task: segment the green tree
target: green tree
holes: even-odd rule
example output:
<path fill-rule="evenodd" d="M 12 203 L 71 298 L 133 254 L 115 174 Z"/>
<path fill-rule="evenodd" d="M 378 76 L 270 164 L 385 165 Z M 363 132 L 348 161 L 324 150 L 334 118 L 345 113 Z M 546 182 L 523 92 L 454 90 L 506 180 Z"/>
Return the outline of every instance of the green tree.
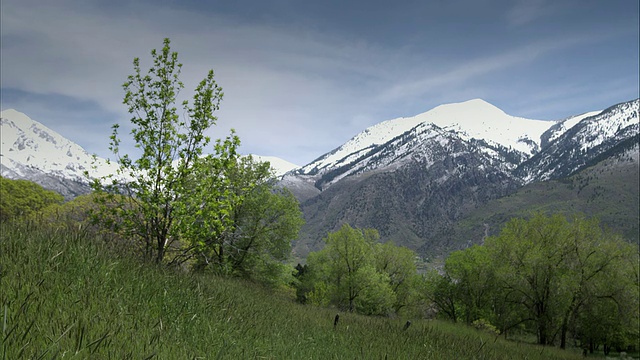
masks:
<path fill-rule="evenodd" d="M 425 274 L 425 296 L 432 304 L 436 312 L 440 316 L 444 315 L 444 317 L 456 323 L 460 317 L 459 301 L 460 297 L 460 289 L 454 281 L 447 273 L 441 274 L 436 270 L 431 270 Z"/>
<path fill-rule="evenodd" d="M 466 323 L 470 324 L 479 319 L 488 319 L 490 315 L 487 310 L 490 306 L 492 299 L 492 295 L 495 295 L 495 284 L 494 271 L 487 248 L 482 246 L 475 245 L 467 249 L 453 252 L 449 256 L 446 260 L 445 267 L 445 271 L 449 276 L 452 286 L 456 287 L 457 300 L 460 314 Z"/>
<path fill-rule="evenodd" d="M 165 39 L 161 51 L 152 50 L 153 64 L 145 74 L 141 71 L 139 58 L 133 59 L 134 74 L 129 76 L 123 87 L 126 93 L 124 100 L 130 114 L 133 127 L 131 133 L 141 154 L 135 161 L 126 154 L 121 154 L 117 123 L 113 128 L 110 149 L 115 155 L 120 166 L 119 172 L 93 182 L 94 190 L 99 193 L 102 204 L 119 203 L 115 207 L 103 206 L 97 213 L 97 219 L 106 225 L 115 227 L 127 236 L 137 239 L 142 243 L 146 259 L 161 263 L 165 256 L 165 252 L 180 235 L 175 231 L 176 219 L 179 211 L 189 208 L 184 203 L 203 203 L 203 192 L 192 191 L 185 186 L 190 174 L 207 163 L 199 160 L 204 148 L 210 140 L 204 133 L 218 120 L 213 114 L 218 108 L 223 94 L 221 88 L 215 83 L 213 70 L 196 87 L 191 106 L 186 99 L 182 104 L 183 114 L 181 118 L 175 105 L 178 95 L 185 85 L 178 79 L 182 65 L 178 61 L 178 53 L 171 51 L 169 39 Z M 223 197 L 219 197 L 218 202 L 228 201 Z M 231 140 L 231 147 L 238 142 Z"/>
<path fill-rule="evenodd" d="M 559 215 L 548 218 L 540 214 L 527 221 L 523 219 L 514 219 L 505 226 L 498 237 L 487 239 L 486 243 L 494 255 L 493 262 L 498 265 L 496 271 L 499 283 L 510 296 L 509 300 L 527 311 L 525 320 L 534 323 L 539 344 L 552 344 L 559 325 L 559 319 L 562 315 L 567 299 L 563 289 L 566 276 L 566 269 L 563 265 L 568 255 L 567 245 L 569 238 L 569 233 L 566 219 Z"/>
<path fill-rule="evenodd" d="M 331 282 L 335 287 L 332 295 L 332 302 L 351 311 L 355 311 L 355 300 L 370 281 L 363 281 L 363 275 L 371 273 L 365 268 L 371 264 L 373 246 L 378 237 L 377 232 L 371 230 L 363 231 L 344 224 L 338 231 L 329 234 L 325 240 L 326 244 L 322 252 L 326 253 L 329 262 L 322 264 L 317 264 L 314 257 L 309 259 L 309 266 L 313 268 L 320 268 L 324 265 L 329 267 L 324 273 L 329 278 L 325 281 Z"/>
<path fill-rule="evenodd" d="M 214 265 L 219 270 L 228 264 L 226 252 L 227 248 L 223 242 L 225 230 L 233 226 L 233 211 L 242 201 L 244 192 L 235 188 L 234 183 L 241 158 L 236 152 L 240 140 L 233 134 L 223 141 L 218 139 L 215 146 L 216 154 L 202 157 L 198 159 L 198 166 L 194 167 L 185 180 L 185 188 L 188 195 L 179 205 L 176 212 L 180 215 L 176 225 L 177 232 L 183 240 L 183 245 L 176 260 L 182 262 L 188 260 L 195 256 L 195 269 L 203 269 Z M 224 274 L 228 274 L 232 271 L 217 271 Z"/>
<path fill-rule="evenodd" d="M 637 248 L 613 236 L 605 242 L 593 243 L 589 246 L 581 246 L 579 250 L 582 261 L 577 269 L 572 305 L 563 325 L 585 344 L 592 352 L 597 345 L 603 345 L 605 354 L 613 347 L 625 349 L 629 345 L 636 346 L 640 335 L 640 307 L 639 300 L 640 286 L 638 280 L 640 261 Z M 563 326 L 563 336 L 566 331 Z"/>
<path fill-rule="evenodd" d="M 632 273 L 622 265 L 628 264 L 628 257 L 634 254 L 633 248 L 617 236 L 605 233 L 600 227 L 596 219 L 575 218 L 571 224 L 570 240 L 567 245 L 569 253 L 563 265 L 567 267 L 564 291 L 569 295 L 569 302 L 564 311 L 561 324 L 561 347 L 565 349 L 568 332 L 571 324 L 587 304 L 597 299 L 605 299 L 619 305 L 625 304 L 625 290 L 638 287 L 628 281 Z"/>
<path fill-rule="evenodd" d="M 417 272 L 415 261 L 416 253 L 405 247 L 397 246 L 390 241 L 383 244 L 377 244 L 374 249 L 375 267 L 378 272 L 385 275 L 388 280 L 390 289 L 393 291 L 395 300 L 393 308 L 396 313 L 405 307 L 415 305 L 419 298 L 419 283 L 421 279 Z"/>
<path fill-rule="evenodd" d="M 560 347 L 565 348 L 570 333 L 592 348 L 600 343 L 606 348 L 629 343 L 629 339 L 637 339 L 638 317 L 638 252 L 634 247 L 600 228 L 597 220 L 577 216 L 570 222 L 561 215 L 548 216 L 536 214 L 529 219 L 512 219 L 502 230 L 498 236 L 487 239 L 485 246 L 476 246 L 452 253 L 446 260 L 443 275 L 431 273 L 428 278 L 428 293 L 438 311 L 455 321 L 462 318 L 468 323 L 489 321 L 497 325 L 503 334 L 515 327 L 522 327 L 535 333 L 539 344 L 555 344 L 559 338 Z"/>
<path fill-rule="evenodd" d="M 328 234 L 325 247 L 320 251 L 310 253 L 307 259 L 307 266 L 297 266 L 297 296 L 300 301 L 308 301 L 321 305 L 333 305 L 347 310 L 361 313 L 382 315 L 397 312 L 406 307 L 417 306 L 421 299 L 419 289 L 422 285 L 422 279 L 417 273 L 415 262 L 416 253 L 406 248 L 395 246 L 391 241 L 383 244 L 378 243 L 379 235 L 375 229 L 355 229 L 345 223 L 338 231 Z"/>
<path fill-rule="evenodd" d="M 356 296 L 353 300 L 354 306 L 354 310 L 362 314 L 369 315 L 385 315 L 391 313 L 396 302 L 396 295 L 390 285 L 390 279 L 387 273 L 377 271 L 373 265 L 370 264 L 363 267 L 357 272 L 353 276 L 354 281 L 358 284 L 359 290 Z"/>
<path fill-rule="evenodd" d="M 203 174 L 209 179 L 224 179 L 226 188 L 219 193 L 232 200 L 228 209 L 209 208 L 207 203 L 200 213 L 191 211 L 197 217 L 189 222 L 191 230 L 202 230 L 202 235 L 193 237 L 208 240 L 198 245 L 196 253 L 196 267 L 202 269 L 208 267 L 219 273 L 254 278 L 264 282 L 272 282 L 286 273 L 290 273 L 283 265 L 283 261 L 287 259 L 291 250 L 291 241 L 296 239 L 303 220 L 297 200 L 287 189 L 275 186 L 275 180 L 268 162 L 263 163 L 254 161 L 250 156 L 236 159 L 236 163 L 225 167 L 226 172 L 216 177 L 215 174 Z M 225 222 L 225 226 L 200 228 L 198 224 L 204 224 L 214 218 L 218 218 L 217 223 Z M 211 190 L 217 190 L 214 185 Z"/>
<path fill-rule="evenodd" d="M 33 182 L 26 180 L 12 180 L 0 176 L 0 221 L 18 218 L 23 218 L 31 216 L 39 212 L 43 209 L 53 204 L 61 204 L 64 200 L 63 196 L 53 191 L 46 190 L 41 186 Z"/>
<path fill-rule="evenodd" d="M 576 216 L 571 223 L 561 215 L 548 217 L 538 213 L 529 220 L 515 219 L 508 223 L 497 237 L 487 239 L 486 244 L 492 256 L 492 262 L 496 267 L 496 281 L 507 296 L 508 301 L 521 309 L 523 315 L 518 321 L 530 321 L 534 326 L 540 344 L 553 344 L 559 336 L 561 347 L 565 347 L 568 332 L 572 326 L 579 326 L 579 315 L 587 309 L 587 305 L 600 303 L 606 298 L 621 309 L 627 304 L 637 302 L 637 292 L 628 293 L 628 275 L 634 272 L 623 265 L 630 262 L 627 258 L 631 256 L 637 258 L 637 251 L 618 237 L 603 231 L 596 220 Z M 616 324 L 622 317 L 616 317 Z"/>

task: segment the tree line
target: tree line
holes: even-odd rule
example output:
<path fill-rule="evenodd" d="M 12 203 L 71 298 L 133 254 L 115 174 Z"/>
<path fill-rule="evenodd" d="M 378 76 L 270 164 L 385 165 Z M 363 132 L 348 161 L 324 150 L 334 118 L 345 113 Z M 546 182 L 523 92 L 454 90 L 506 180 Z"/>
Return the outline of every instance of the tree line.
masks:
<path fill-rule="evenodd" d="M 64 199 L 62 195 L 50 190 L 46 190 L 36 183 L 26 180 L 14 180 L 5 178 L 0 175 L 0 221 L 6 221 L 17 218 L 22 218 L 31 216 L 49 206 L 55 204 L 62 204 Z"/>
<path fill-rule="evenodd" d="M 527 332 L 535 334 L 538 343 L 544 345 L 558 344 L 563 349 L 571 341 L 593 352 L 601 344 L 606 354 L 614 347 L 624 349 L 630 345 L 636 345 L 639 338 L 639 264 L 638 247 L 626 242 L 616 235 L 602 230 L 595 219 L 576 217 L 570 222 L 561 215 L 547 216 L 539 213 L 528 220 L 512 219 L 497 236 L 488 238 L 482 246 L 478 245 L 449 254 L 442 272 L 431 272 L 427 277 L 429 285 L 428 295 L 439 314 L 453 321 L 467 323 L 488 322 L 506 337 L 508 333 Z"/>

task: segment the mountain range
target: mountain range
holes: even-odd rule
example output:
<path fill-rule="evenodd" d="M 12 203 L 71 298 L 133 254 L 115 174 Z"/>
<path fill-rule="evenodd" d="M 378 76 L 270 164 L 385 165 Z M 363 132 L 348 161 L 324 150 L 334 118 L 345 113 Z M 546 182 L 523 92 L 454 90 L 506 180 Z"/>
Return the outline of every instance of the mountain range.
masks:
<path fill-rule="evenodd" d="M 629 196 L 607 196 L 620 200 L 619 208 L 629 209 L 626 220 L 631 216 L 631 223 L 605 224 L 630 236 L 632 241 L 637 241 L 638 205 L 638 100 L 621 103 L 600 111 L 589 112 L 558 121 L 531 120 L 511 116 L 485 101 L 477 99 L 461 103 L 443 105 L 413 117 L 389 120 L 366 129 L 341 146 L 310 163 L 285 175 L 281 183 L 299 197 L 307 221 L 293 249 L 301 257 L 324 246 L 322 239 L 326 232 L 335 230 L 345 222 L 357 227 L 372 227 L 379 230 L 383 240 L 391 240 L 416 250 L 423 256 L 436 256 L 473 243 L 480 243 L 485 236 L 495 234 L 508 218 L 487 220 L 465 223 L 470 215 L 500 199 L 523 199 L 514 195 L 529 185 L 567 178 L 607 159 L 622 159 L 613 162 L 628 165 L 630 174 L 624 173 L 632 188 Z M 598 215 L 614 205 L 608 203 L 603 205 L 578 206 L 565 212 L 584 212 L 588 215 Z M 622 190 L 609 186 L 618 182 L 607 182 L 599 192 L 615 194 Z M 552 202 L 556 200 L 539 191 L 537 202 Z M 525 216 L 523 209 L 535 209 L 527 203 L 520 203 L 517 211 Z M 550 211 L 554 209 L 539 205 L 537 209 Z"/>
<path fill-rule="evenodd" d="M 301 258 L 323 246 L 323 237 L 346 222 L 353 226 L 377 228 L 383 241 L 390 240 L 413 249 L 425 257 L 438 256 L 473 243 L 480 243 L 484 237 L 495 234 L 503 223 L 516 214 L 524 216 L 529 210 L 576 212 L 599 216 L 606 225 L 622 233 L 631 241 L 638 241 L 638 159 L 639 145 L 638 99 L 614 105 L 604 110 L 589 112 L 558 121 L 532 120 L 509 115 L 486 101 L 475 99 L 466 102 L 442 105 L 417 116 L 388 120 L 367 128 L 339 147 L 300 167 L 277 158 L 253 156 L 259 160 L 270 162 L 280 177 L 280 185 L 289 188 L 300 201 L 306 221 L 299 238 L 293 245 L 296 256 Z M 1 173 L 4 177 L 29 179 L 60 192 L 68 199 L 87 191 L 84 170 L 95 176 L 113 171 L 114 165 L 96 158 L 96 169 L 92 168 L 93 157 L 76 144 L 15 110 L 2 111 Z"/>

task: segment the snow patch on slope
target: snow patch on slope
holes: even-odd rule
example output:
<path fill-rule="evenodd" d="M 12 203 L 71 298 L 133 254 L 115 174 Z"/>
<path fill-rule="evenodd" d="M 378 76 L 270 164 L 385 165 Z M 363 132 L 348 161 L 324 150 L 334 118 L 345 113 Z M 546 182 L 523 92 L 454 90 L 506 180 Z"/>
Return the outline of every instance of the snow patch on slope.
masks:
<path fill-rule="evenodd" d="M 625 129 L 634 126 L 636 134 L 638 130 L 638 116 L 640 100 L 619 105 L 597 115 L 584 120 L 584 126 L 579 133 L 583 134 L 585 140 L 582 144 L 580 150 L 583 151 L 594 148 L 598 146 L 607 140 L 614 138 Z"/>
<path fill-rule="evenodd" d="M 599 110 L 600 111 L 594 111 L 575 116 L 562 120 L 558 124 L 558 128 L 554 131 L 553 135 L 549 138 L 549 142 L 553 141 L 568 130 L 572 128 L 577 124 L 584 119 L 600 114 L 603 111 Z"/>
<path fill-rule="evenodd" d="M 485 140 L 510 148 L 532 155 L 537 149 L 526 142 L 528 139 L 539 146 L 541 135 L 555 122 L 529 119 L 509 115 L 495 106 L 480 99 L 474 99 L 467 102 L 441 105 L 428 112 L 418 115 L 423 118 L 425 122 L 430 122 L 446 130 L 451 130 L 462 133 L 465 137 Z"/>

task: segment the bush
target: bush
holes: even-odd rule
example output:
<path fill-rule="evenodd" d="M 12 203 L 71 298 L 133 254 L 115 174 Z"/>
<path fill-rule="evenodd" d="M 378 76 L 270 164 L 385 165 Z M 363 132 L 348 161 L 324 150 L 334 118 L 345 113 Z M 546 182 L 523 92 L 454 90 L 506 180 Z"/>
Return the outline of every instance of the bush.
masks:
<path fill-rule="evenodd" d="M 61 204 L 64 200 L 63 196 L 53 191 L 46 190 L 41 186 L 33 182 L 26 180 L 12 180 L 0 176 L 0 220 L 4 221 L 7 220 L 31 216 L 47 206 L 54 204 Z"/>
<path fill-rule="evenodd" d="M 488 321 L 486 320 L 481 318 L 476 320 L 472 322 L 473 327 L 479 330 L 487 332 L 496 335 L 500 335 L 500 331 L 493 325 Z"/>

